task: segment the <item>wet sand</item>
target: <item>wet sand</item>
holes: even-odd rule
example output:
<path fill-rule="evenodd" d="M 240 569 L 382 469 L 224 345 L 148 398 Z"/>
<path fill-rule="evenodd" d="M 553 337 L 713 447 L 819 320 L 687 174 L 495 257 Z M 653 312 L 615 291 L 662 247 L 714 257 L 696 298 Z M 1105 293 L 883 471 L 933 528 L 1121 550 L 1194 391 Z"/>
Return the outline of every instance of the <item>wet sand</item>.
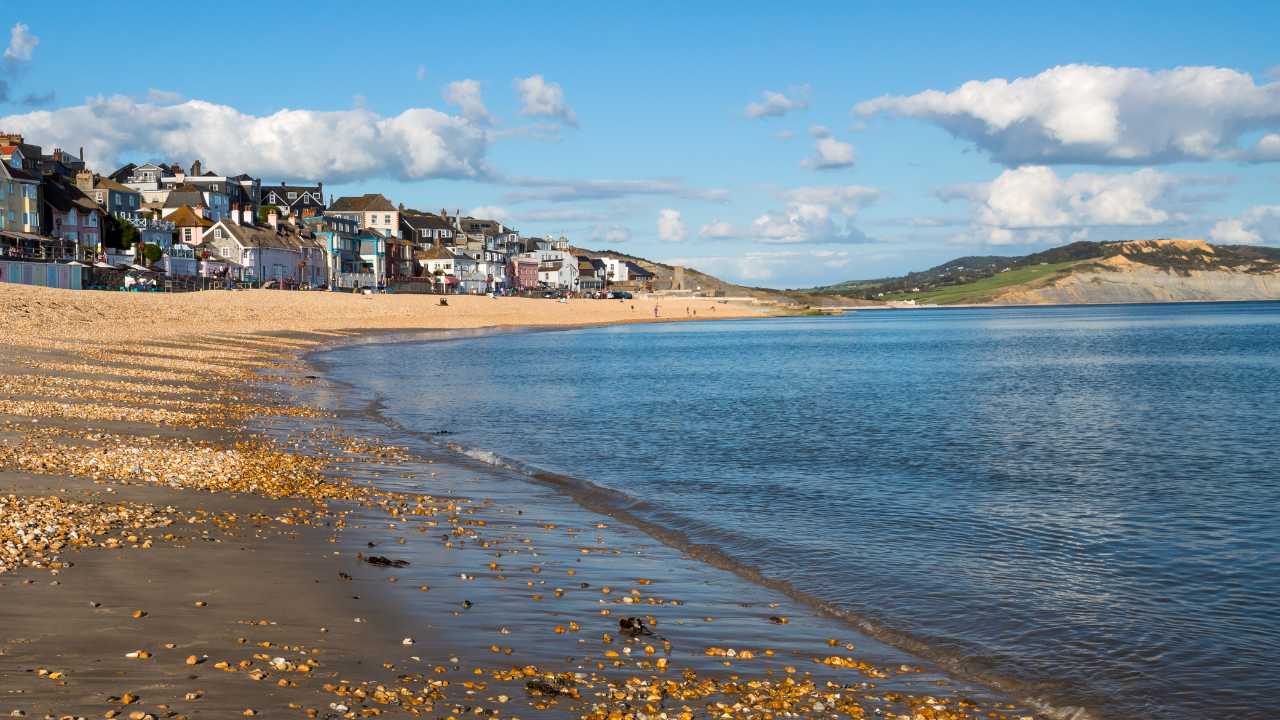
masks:
<path fill-rule="evenodd" d="M 300 293 L 215 293 L 167 298 L 0 287 L 0 358 L 9 370 L 0 393 L 0 495 L 13 495 L 0 522 L 0 548 L 10 548 L 9 568 L 0 574 L 0 711 L 34 717 L 363 717 L 381 715 L 647 717 L 1019 717 L 1027 715 L 979 688 L 963 686 L 784 597 L 707 566 L 557 493 L 393 432 L 348 404 L 296 354 L 367 332 L 430 327 L 552 326 L 640 321 L 626 304 L 452 297 L 446 318 L 417 298 L 359 298 Z M 720 316 L 759 314 L 756 307 L 716 306 Z M 281 376 L 290 393 L 260 383 L 263 371 Z M 644 627 L 630 638 L 618 620 L 635 617 Z M 361 557 L 377 555 L 408 566 L 375 566 Z"/>

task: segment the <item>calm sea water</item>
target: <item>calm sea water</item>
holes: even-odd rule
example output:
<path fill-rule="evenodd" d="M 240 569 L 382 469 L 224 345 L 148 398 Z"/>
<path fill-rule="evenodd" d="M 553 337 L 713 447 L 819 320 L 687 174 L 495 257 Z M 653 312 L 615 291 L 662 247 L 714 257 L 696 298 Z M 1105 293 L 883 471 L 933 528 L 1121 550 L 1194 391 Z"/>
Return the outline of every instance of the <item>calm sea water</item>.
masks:
<path fill-rule="evenodd" d="M 1280 382 L 1280 303 L 1244 304 L 952 310 L 866 311 L 839 318 L 654 325 L 515 334 L 451 341 L 348 347 L 325 356 L 334 376 L 380 396 L 386 416 L 420 432 L 448 430 L 448 441 L 616 490 L 632 511 L 789 584 L 966 675 L 1011 681 L 1017 692 L 1113 717 L 1186 718 L 1280 718 Z"/>

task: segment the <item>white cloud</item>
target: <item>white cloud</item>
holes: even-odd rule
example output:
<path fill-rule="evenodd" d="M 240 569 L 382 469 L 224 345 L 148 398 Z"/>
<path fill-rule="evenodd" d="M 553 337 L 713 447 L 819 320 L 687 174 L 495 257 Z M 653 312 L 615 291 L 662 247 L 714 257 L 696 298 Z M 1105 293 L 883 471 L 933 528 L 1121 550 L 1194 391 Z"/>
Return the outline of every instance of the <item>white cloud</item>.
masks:
<path fill-rule="evenodd" d="M 702 226 L 699 231 L 699 237 L 710 239 L 722 239 L 732 237 L 735 233 L 734 229 L 730 223 L 716 219 L 709 223 Z"/>
<path fill-rule="evenodd" d="M 1228 244 L 1280 244 L 1280 205 L 1254 206 L 1237 218 L 1226 218 L 1216 223 L 1209 232 L 1210 239 L 1214 242 Z"/>
<path fill-rule="evenodd" d="M 820 125 L 812 125 L 809 130 L 810 135 L 815 138 L 827 138 L 832 136 L 832 131 L 828 127 Z"/>
<path fill-rule="evenodd" d="M 659 211 L 657 223 L 657 228 L 659 239 L 670 242 L 676 242 L 683 241 L 688 235 L 680 212 L 674 209 L 664 208 Z"/>
<path fill-rule="evenodd" d="M 1177 178 L 1152 169 L 1120 174 L 1078 173 L 1063 177 L 1046 166 L 1026 166 L 1008 170 L 989 183 L 950 189 L 942 196 L 946 199 L 965 198 L 971 203 L 972 223 L 976 233 L 992 244 L 1061 241 L 1080 229 L 1095 226 L 1153 226 L 1184 219 L 1181 215 L 1161 206 L 1170 204 L 1180 183 Z"/>
<path fill-rule="evenodd" d="M 574 111 L 565 103 L 563 90 L 559 84 L 547 81 L 542 75 L 533 75 L 526 78 L 517 78 L 514 82 L 514 86 L 520 96 L 522 104 L 522 114 L 534 117 L 548 117 L 555 118 L 567 125 L 577 128 L 578 124 Z"/>
<path fill-rule="evenodd" d="M 631 230 L 625 226 L 614 224 L 612 225 L 598 225 L 592 228 L 589 234 L 590 238 L 594 242 L 611 245 L 625 243 L 631 239 L 632 235 Z"/>
<path fill-rule="evenodd" d="M 427 75 L 427 68 L 423 65 L 419 65 L 415 72 L 415 76 L 417 80 L 422 81 L 426 79 Z"/>
<path fill-rule="evenodd" d="M 815 143 L 815 153 L 801 164 L 806 167 L 817 170 L 849 168 L 855 163 L 855 153 L 852 145 L 829 136 L 819 136 Z"/>
<path fill-rule="evenodd" d="M 874 187 L 852 186 L 813 186 L 797 188 L 783 192 L 780 196 L 786 203 L 785 210 L 764 212 L 753 221 L 749 234 L 759 242 L 783 244 L 810 243 L 869 243 L 871 239 L 853 225 L 853 219 L 860 210 L 878 199 L 879 193 Z"/>
<path fill-rule="evenodd" d="M 31 60 L 34 51 L 40 41 L 38 37 L 31 33 L 28 26 L 23 23 L 17 23 L 10 29 L 10 42 L 3 55 L 4 59 L 11 62 L 27 62 Z"/>
<path fill-rule="evenodd" d="M 977 146 L 1004 165 L 1076 163 L 1107 164 L 1141 164 L 1220 159 L 1280 159 L 1276 157 L 1252 157 L 1255 149 L 1241 147 L 1242 138 L 1251 132 L 1280 128 L 1280 80 L 1259 85 L 1246 73 L 1219 67 L 1186 67 L 1164 70 L 1065 64 L 1025 78 L 971 81 L 950 92 L 931 90 L 908 96 L 885 96 L 857 104 L 853 110 L 864 116 L 886 113 L 926 120 Z"/>
<path fill-rule="evenodd" d="M 475 122 L 485 124 L 491 122 L 491 118 L 483 101 L 479 82 L 472 79 L 464 79 L 449 83 L 444 89 L 443 94 L 445 101 L 458 107 L 465 117 Z"/>
<path fill-rule="evenodd" d="M 83 105 L 1 117 L 0 126 L 21 133 L 44 145 L 85 148 L 90 165 L 108 166 L 127 156 L 158 157 L 182 163 L 199 158 L 206 167 L 229 173 L 246 172 L 261 176 L 322 178 L 333 184 L 374 177 L 402 179 L 485 177 L 490 174 L 484 158 L 489 142 L 485 130 L 471 121 L 426 108 L 410 108 L 395 116 L 382 116 L 362 108 L 341 111 L 283 110 L 267 115 L 251 115 L 229 106 L 198 100 L 166 105 L 139 102 L 122 96 L 92 98 Z"/>
<path fill-rule="evenodd" d="M 803 109 L 808 107 L 809 102 L 808 98 L 810 90 L 809 85 L 802 85 L 788 90 L 789 95 L 779 92 L 767 90 L 763 92 L 761 101 L 749 103 L 745 109 L 745 115 L 749 118 L 778 117 L 785 115 L 790 111 Z"/>
<path fill-rule="evenodd" d="M 506 209 L 495 206 L 478 206 L 471 209 L 467 214 L 472 218 L 493 220 L 501 223 L 505 223 L 511 215 Z"/>

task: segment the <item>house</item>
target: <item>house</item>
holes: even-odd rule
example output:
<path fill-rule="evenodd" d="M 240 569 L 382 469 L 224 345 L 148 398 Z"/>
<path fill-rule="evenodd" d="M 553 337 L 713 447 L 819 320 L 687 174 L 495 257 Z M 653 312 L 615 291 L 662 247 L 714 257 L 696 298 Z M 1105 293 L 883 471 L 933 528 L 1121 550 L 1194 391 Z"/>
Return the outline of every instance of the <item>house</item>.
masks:
<path fill-rule="evenodd" d="M 289 223 L 278 223 L 278 215 L 272 213 L 267 226 L 254 226 L 238 224 L 227 219 L 217 221 L 204 234 L 205 241 L 216 249 L 217 255 L 237 263 L 240 267 L 240 279 L 247 282 L 264 282 L 273 281 L 284 287 L 325 284 L 328 264 L 323 247 L 308 233 Z"/>
<path fill-rule="evenodd" d="M 16 133 L 0 133 L 0 145 L 3 149 L 2 153 L 7 162 L 16 150 L 22 164 L 13 166 L 37 177 L 41 175 L 43 151 L 41 146 L 26 143 L 23 135 Z"/>
<path fill-rule="evenodd" d="M 400 213 L 401 237 L 412 242 L 419 248 L 427 248 L 438 244 L 447 245 L 454 245 L 455 227 L 443 209 L 439 215 L 412 210 L 405 210 Z"/>
<path fill-rule="evenodd" d="M 238 181 L 214 174 L 210 172 L 202 174 L 199 160 L 191 164 L 190 173 L 179 172 L 175 174 L 161 177 L 159 181 L 162 188 L 170 188 L 170 196 L 165 201 L 166 208 L 192 204 L 190 193 L 200 193 L 208 210 L 210 219 L 216 222 L 228 217 L 232 209 L 233 195 L 236 199 L 236 209 L 241 212 L 243 189 Z M 251 212 L 256 212 L 256 199 L 250 199 L 249 204 Z M 174 201 L 171 196 L 177 193 L 183 193 L 183 197 Z"/>
<path fill-rule="evenodd" d="M 42 209 L 41 196 L 41 182 L 39 178 L 22 169 L 20 158 L 12 154 L 4 163 L 0 163 L 0 231 L 12 231 L 33 234 L 40 234 Z M 20 152 L 15 146 L 14 153 Z"/>
<path fill-rule="evenodd" d="M 421 265 L 424 276 L 435 278 L 436 290 L 443 293 L 456 290 L 459 283 L 457 272 L 457 259 L 453 251 L 441 244 L 435 244 L 424 250 L 415 250 L 415 261 Z"/>
<path fill-rule="evenodd" d="M 212 227 L 214 223 L 202 215 L 200 211 L 189 206 L 180 206 L 163 219 L 174 226 L 177 239 L 181 242 L 194 247 L 201 245 L 204 241 L 204 234 L 206 230 Z"/>
<path fill-rule="evenodd" d="M 294 215 L 305 218 L 324 214 L 323 183 L 313 185 L 290 185 L 282 181 L 279 185 L 262 186 L 260 190 L 261 204 L 275 206 L 283 216 Z"/>
<path fill-rule="evenodd" d="M 511 255 L 508 261 L 507 277 L 510 287 L 518 291 L 533 290 L 539 288 L 539 263 L 536 258 L 525 255 Z"/>
<path fill-rule="evenodd" d="M 624 259 L 612 256 L 605 256 L 601 258 L 605 266 L 605 278 L 608 283 L 627 283 L 630 278 L 628 271 L 628 263 Z"/>
<path fill-rule="evenodd" d="M 602 289 L 604 282 L 603 278 L 597 276 L 596 267 L 588 256 L 581 255 L 576 256 L 578 272 L 577 284 L 574 289 L 580 291 L 589 291 Z"/>
<path fill-rule="evenodd" d="M 327 214 L 345 217 L 355 220 L 362 229 L 376 230 L 386 238 L 401 238 L 400 211 L 386 198 L 380 194 L 367 194 L 360 196 L 352 196 L 337 198 L 327 210 Z"/>
<path fill-rule="evenodd" d="M 76 186 L 87 195 L 94 199 L 110 216 L 133 217 L 140 211 L 142 203 L 142 193 L 114 180 L 97 175 L 87 170 L 77 172 L 75 179 Z"/>
<path fill-rule="evenodd" d="M 170 166 L 153 163 L 145 163 L 137 166 L 130 164 L 126 165 L 112 173 L 109 177 L 142 194 L 144 204 L 153 204 L 158 203 L 162 208 L 172 187 L 162 184 L 162 178 L 173 176 L 176 166 Z"/>
<path fill-rule="evenodd" d="M 638 287 L 642 287 L 650 285 L 655 279 L 655 274 L 645 269 L 633 262 L 627 260 L 626 265 L 626 271 L 629 281 L 633 283 Z"/>
<path fill-rule="evenodd" d="M 55 175 L 69 179 L 74 179 L 78 173 L 87 169 L 83 157 L 85 153 L 82 146 L 78 156 L 57 148 L 49 155 L 41 155 L 40 160 L 40 170 L 43 175 Z"/>
<path fill-rule="evenodd" d="M 161 216 L 167 218 L 181 208 L 186 207 L 194 210 L 203 216 L 215 221 L 222 218 L 214 218 L 212 212 L 206 201 L 206 195 L 197 186 L 185 184 L 173 187 L 169 190 L 160 208 Z"/>
<path fill-rule="evenodd" d="M 46 234 L 76 247 L 75 254 L 77 258 L 91 258 L 97 253 L 102 240 L 103 227 L 106 215 L 100 206 L 78 188 L 70 180 L 58 175 L 46 175 L 40 191 L 43 202 L 41 225 Z"/>
<path fill-rule="evenodd" d="M 330 287 L 353 287 L 364 284 L 372 284 L 372 280 L 367 281 L 353 276 L 362 274 L 362 262 L 360 254 L 359 229 L 357 223 L 349 219 L 333 216 L 314 215 L 302 217 L 303 226 L 325 250 L 327 265 L 327 281 Z M 269 194 L 263 197 L 270 204 Z"/>

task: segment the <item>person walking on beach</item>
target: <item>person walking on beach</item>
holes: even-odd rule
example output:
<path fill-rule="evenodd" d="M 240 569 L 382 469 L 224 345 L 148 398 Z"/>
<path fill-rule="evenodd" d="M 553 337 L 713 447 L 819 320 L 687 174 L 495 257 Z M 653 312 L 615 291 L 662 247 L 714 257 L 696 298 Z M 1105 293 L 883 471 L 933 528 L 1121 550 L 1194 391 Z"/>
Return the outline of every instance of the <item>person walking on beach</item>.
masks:
<path fill-rule="evenodd" d="M 659 307 L 656 303 L 654 309 L 654 316 L 656 319 L 659 315 Z"/>

